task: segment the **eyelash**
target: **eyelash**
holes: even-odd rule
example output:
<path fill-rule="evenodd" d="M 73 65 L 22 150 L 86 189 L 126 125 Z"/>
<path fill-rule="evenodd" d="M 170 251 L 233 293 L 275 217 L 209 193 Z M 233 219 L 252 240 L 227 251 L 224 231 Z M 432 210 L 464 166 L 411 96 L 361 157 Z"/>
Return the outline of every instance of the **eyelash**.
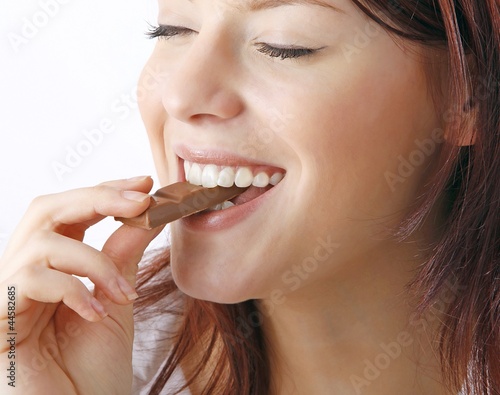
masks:
<path fill-rule="evenodd" d="M 187 35 L 193 32 L 192 30 L 184 27 L 179 26 L 165 25 L 161 25 L 157 26 L 150 26 L 150 29 L 146 33 L 147 37 L 151 39 L 157 38 L 164 39 L 169 39 L 175 36 Z"/>
<path fill-rule="evenodd" d="M 316 49 L 296 47 L 282 47 L 280 48 L 271 46 L 262 42 L 257 45 L 259 46 L 258 51 L 273 58 L 281 58 L 281 60 L 292 59 L 309 56 L 313 54 L 318 51 Z"/>
<path fill-rule="evenodd" d="M 316 53 L 319 49 L 296 47 L 274 47 L 265 43 L 258 43 L 258 51 L 272 58 L 281 58 L 281 60 L 290 59 L 294 59 L 302 57 L 306 57 Z M 150 30 L 145 33 L 151 39 L 155 38 L 164 39 L 168 40 L 173 37 L 187 35 L 193 33 L 193 30 L 181 26 L 163 25 L 151 26 Z"/>

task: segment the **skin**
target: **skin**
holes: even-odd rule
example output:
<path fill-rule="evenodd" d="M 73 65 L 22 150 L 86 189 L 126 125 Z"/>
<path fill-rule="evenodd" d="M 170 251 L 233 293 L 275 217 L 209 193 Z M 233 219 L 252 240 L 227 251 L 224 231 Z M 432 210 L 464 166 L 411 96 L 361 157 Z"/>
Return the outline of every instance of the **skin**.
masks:
<path fill-rule="evenodd" d="M 172 231 L 175 242 L 173 247 L 174 275 L 182 290 L 196 297 L 222 302 L 236 302 L 252 298 L 267 298 L 270 290 L 282 286 L 280 275 L 291 267 L 291 262 L 300 262 L 309 256 L 318 244 L 318 238 L 328 238 L 342 245 L 335 253 L 330 266 L 332 274 L 346 262 L 363 260 L 372 249 L 387 248 L 387 228 L 395 227 L 407 212 L 425 177 L 425 165 L 418 167 L 410 178 L 392 192 L 385 178 L 386 172 L 398 173 L 398 154 L 406 158 L 417 148 L 415 140 L 429 138 L 440 122 L 430 99 L 423 68 L 413 54 L 403 52 L 381 29 L 371 43 L 348 63 L 342 51 L 342 44 L 351 43 L 358 29 L 364 29 L 368 22 L 349 2 L 338 2 L 347 14 L 336 13 L 317 6 L 293 6 L 270 9 L 261 14 L 240 12 L 223 1 L 210 6 L 202 2 L 198 7 L 179 2 L 160 2 L 160 24 L 180 24 L 192 20 L 193 29 L 206 21 L 207 33 L 174 38 L 159 43 L 149 63 L 149 70 L 158 70 L 156 89 L 146 85 L 152 92 L 142 104 L 141 110 L 148 130 L 159 175 L 163 184 L 173 183 L 178 179 L 177 158 L 171 148 L 181 143 L 199 149 L 219 149 L 242 156 L 242 142 L 259 141 L 254 160 L 284 168 L 286 176 L 274 198 L 261 210 L 227 231 L 202 235 L 185 231 L 181 222 L 173 224 Z M 287 45 L 304 42 L 314 47 L 327 47 L 318 54 L 305 59 L 279 61 L 260 54 L 251 43 L 261 41 Z M 275 132 L 267 145 L 260 141 L 253 133 L 269 126 L 277 110 L 286 118 L 279 133 Z M 177 10 L 177 5 L 184 10 L 183 17 L 169 16 L 169 9 Z M 293 28 L 302 18 L 311 22 L 302 29 Z M 238 46 L 245 38 L 245 29 L 250 30 L 248 44 Z M 268 229 L 266 239 L 254 229 Z M 274 249 L 277 240 L 287 248 Z M 231 240 L 233 248 L 226 248 L 227 240 Z M 272 263 L 266 254 L 273 250 Z M 324 273 L 315 277 L 326 280 Z M 281 28 L 272 30 L 273 22 Z M 224 19 L 217 18 L 223 9 Z M 289 229 L 302 229 L 299 234 Z M 262 267 L 263 256 L 268 263 Z"/>
<path fill-rule="evenodd" d="M 439 377 L 439 366 L 432 345 L 439 310 L 425 322 L 411 317 L 413 301 L 404 288 L 424 258 L 418 248 L 435 237 L 436 223 L 428 222 L 405 243 L 395 241 L 391 234 L 422 191 L 437 154 L 426 155 L 424 164 L 415 166 L 411 175 L 391 189 L 386 179 L 387 172 L 398 174 L 401 158 L 408 158 L 418 147 L 416 142 L 434 138 L 432 132 L 443 125 L 429 89 L 423 50 L 398 43 L 372 24 L 347 0 L 334 1 L 340 12 L 316 5 L 298 4 L 254 11 L 245 8 L 246 1 L 160 1 L 159 23 L 184 26 L 194 32 L 159 42 L 139 81 L 140 104 L 160 180 L 165 185 L 178 180 L 178 160 L 173 149 L 181 143 L 199 149 L 217 149 L 287 170 L 285 178 L 257 210 L 229 229 L 203 233 L 188 230 L 182 221 L 172 224 L 172 270 L 180 290 L 194 297 L 227 304 L 255 298 L 260 307 L 263 329 L 270 342 L 273 385 L 272 394 L 446 394 Z M 136 269 L 143 252 L 158 230 L 149 232 L 124 226 L 111 236 L 101 253 L 82 244 L 84 230 L 107 215 L 133 217 L 147 208 L 147 194 L 153 186 L 150 177 L 120 181 L 36 199 L 16 231 L 0 263 L 1 289 L 17 283 L 18 356 L 28 362 L 55 341 L 61 351 L 20 389 L 23 395 L 50 388 L 50 393 L 129 393 L 131 376 L 132 312 L 130 301 L 116 286 L 119 277 L 134 285 Z M 275 45 L 323 48 L 313 55 L 292 60 L 273 58 L 256 50 L 261 42 Z M 401 351 L 373 380 L 364 373 L 366 361 L 376 361 L 386 345 L 405 338 Z M 71 274 L 87 275 L 97 285 L 95 296 L 109 315 L 103 319 L 91 307 L 92 295 L 72 278 Z M 369 42 L 350 57 L 344 51 L 368 25 L 371 30 Z M 68 332 L 67 323 L 75 323 L 79 333 L 63 341 L 54 335 Z M 273 133 L 264 141 L 257 133 L 265 128 Z M 7 317 L 2 316 L 2 332 L 7 333 Z M 0 362 L 8 364 L 6 344 Z M 281 114 L 279 127 L 273 127 L 277 112 Z M 317 266 L 303 266 L 315 257 Z M 195 395 L 202 382 L 192 386 Z"/>
<path fill-rule="evenodd" d="M 16 356 L 17 379 L 15 388 L 4 385 L 1 393 L 34 394 L 96 394 L 104 392 L 111 394 L 130 393 L 131 379 L 131 350 L 133 338 L 132 306 L 130 299 L 134 298 L 134 284 L 137 266 L 146 247 L 159 230 L 149 232 L 125 226 L 116 231 L 107 241 L 102 251 L 95 250 L 82 243 L 85 230 L 107 216 L 134 216 L 143 211 L 149 204 L 147 192 L 153 187 L 151 177 L 140 177 L 136 179 L 109 182 L 90 188 L 85 188 L 36 198 L 15 231 L 0 262 L 0 274 L 2 293 L 1 306 L 8 306 L 8 286 L 16 285 L 15 303 Z M 72 274 L 89 277 L 96 285 L 94 296 Z M 9 367 L 9 344 L 2 344 L 1 369 Z M 2 333 L 10 333 L 7 309 L 3 310 L 0 323 Z M 119 281 L 126 281 L 125 294 L 117 285 Z M 92 306 L 92 302 L 100 304 L 97 312 Z"/>
<path fill-rule="evenodd" d="M 403 182 L 391 190 L 385 178 L 387 171 L 398 175 L 399 155 L 407 159 L 417 147 L 415 140 L 433 139 L 432 132 L 443 125 L 432 100 L 422 50 L 402 46 L 373 24 L 348 1 L 335 1 L 341 12 L 314 5 L 285 6 L 253 12 L 225 1 L 206 2 L 160 1 L 159 24 L 185 26 L 194 32 L 159 41 L 142 78 L 142 90 L 151 92 L 140 105 L 160 177 L 164 185 L 178 180 L 178 163 L 174 148 L 181 143 L 200 150 L 219 150 L 249 158 L 241 151 L 241 141 L 259 141 L 253 160 L 286 169 L 286 176 L 273 195 L 258 210 L 231 228 L 215 232 L 195 232 L 185 227 L 182 221 L 172 224 L 172 270 L 178 287 L 193 297 L 227 304 L 257 298 L 262 308 L 264 329 L 274 350 L 272 359 L 275 394 L 330 393 L 387 393 L 436 394 L 445 393 L 436 381 L 438 365 L 429 343 L 430 334 L 424 329 L 411 335 L 412 345 L 403 347 L 406 355 L 397 359 L 379 379 L 353 383 L 353 375 L 363 378 L 364 358 L 373 359 L 381 352 L 380 344 L 392 342 L 400 333 L 410 329 L 411 301 L 403 288 L 422 259 L 417 246 L 436 235 L 429 223 L 404 246 L 392 239 L 388 230 L 396 228 L 421 190 L 435 157 L 431 155 Z M 292 60 L 267 57 L 256 50 L 257 42 L 324 48 L 310 57 Z M 311 274 L 300 267 L 320 246 L 319 240 L 329 240 L 336 246 L 320 252 L 327 255 Z M 350 57 L 342 49 L 369 25 L 370 43 Z M 254 132 L 269 126 L 277 110 L 284 115 L 282 128 L 275 128 L 269 142 L 261 142 Z M 156 87 L 151 84 L 151 70 L 155 70 Z M 426 366 L 425 373 L 416 369 L 417 363 Z"/>

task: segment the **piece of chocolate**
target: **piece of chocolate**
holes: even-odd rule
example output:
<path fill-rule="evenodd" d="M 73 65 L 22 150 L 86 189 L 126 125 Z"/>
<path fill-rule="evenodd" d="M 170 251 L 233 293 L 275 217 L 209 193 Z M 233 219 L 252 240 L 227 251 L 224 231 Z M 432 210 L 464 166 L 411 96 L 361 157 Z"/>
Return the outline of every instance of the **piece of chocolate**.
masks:
<path fill-rule="evenodd" d="M 151 196 L 151 202 L 149 208 L 139 216 L 132 218 L 115 217 L 115 219 L 129 225 L 146 229 L 152 229 L 159 226 L 193 214 L 202 211 L 231 199 L 244 192 L 247 188 L 241 188 L 234 186 L 227 188 L 218 186 L 213 188 L 207 188 L 190 184 L 186 182 L 179 182 L 160 189 Z"/>

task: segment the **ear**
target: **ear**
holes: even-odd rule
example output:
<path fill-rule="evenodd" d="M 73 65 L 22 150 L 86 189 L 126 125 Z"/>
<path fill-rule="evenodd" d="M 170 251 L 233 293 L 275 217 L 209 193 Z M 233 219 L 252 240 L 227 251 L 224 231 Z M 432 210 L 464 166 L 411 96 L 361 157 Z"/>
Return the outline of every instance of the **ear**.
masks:
<path fill-rule="evenodd" d="M 464 104 L 462 112 L 460 127 L 460 135 L 456 138 L 455 144 L 459 146 L 470 146 L 475 144 L 477 135 L 477 120 L 478 112 L 477 107 L 473 99 L 471 98 Z"/>
<path fill-rule="evenodd" d="M 471 146 L 476 143 L 478 130 L 477 129 L 478 114 L 477 89 L 478 88 L 476 60 L 475 56 L 470 53 L 466 55 L 467 64 L 466 79 L 463 95 L 459 100 L 462 100 L 462 108 L 454 109 L 454 113 L 451 117 L 451 129 L 458 130 L 458 134 L 448 137 L 445 132 L 445 138 L 449 143 L 459 147 Z"/>
<path fill-rule="evenodd" d="M 455 146 L 461 147 L 466 146 L 471 146 L 475 144 L 477 135 L 477 121 L 478 111 L 477 107 L 472 99 L 468 99 L 459 111 L 449 111 L 445 119 L 447 124 L 444 128 L 445 131 L 444 138 L 447 142 Z M 458 134 L 453 132 L 458 129 Z"/>

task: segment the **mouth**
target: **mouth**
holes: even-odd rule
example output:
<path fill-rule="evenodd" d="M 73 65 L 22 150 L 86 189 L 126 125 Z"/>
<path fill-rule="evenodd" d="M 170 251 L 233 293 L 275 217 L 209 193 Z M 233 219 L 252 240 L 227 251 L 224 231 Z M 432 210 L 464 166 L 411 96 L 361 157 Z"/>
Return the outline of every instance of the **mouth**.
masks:
<path fill-rule="evenodd" d="M 241 188 L 248 188 L 244 193 L 230 200 L 210 208 L 209 211 L 219 211 L 226 210 L 232 207 L 245 204 L 255 199 L 264 194 L 282 181 L 285 174 L 284 170 L 267 166 L 259 165 L 247 166 L 239 165 L 231 166 L 208 163 L 191 162 L 180 158 L 184 170 L 183 175 L 183 180 L 195 185 L 211 188 L 218 186 L 225 187 L 230 187 L 235 185 Z"/>

